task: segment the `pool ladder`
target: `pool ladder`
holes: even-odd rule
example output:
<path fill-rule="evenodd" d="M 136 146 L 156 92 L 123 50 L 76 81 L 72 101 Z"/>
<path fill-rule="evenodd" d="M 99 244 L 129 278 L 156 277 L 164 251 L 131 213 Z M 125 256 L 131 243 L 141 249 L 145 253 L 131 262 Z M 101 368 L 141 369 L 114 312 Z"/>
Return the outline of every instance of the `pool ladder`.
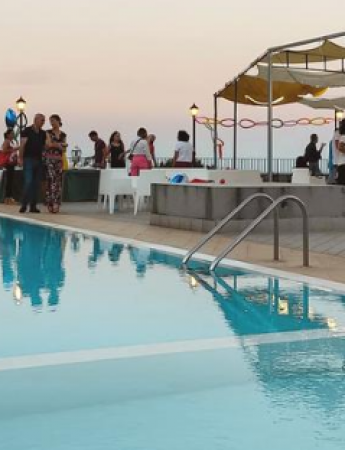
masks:
<path fill-rule="evenodd" d="M 182 264 L 186 268 L 192 256 L 222 229 L 241 211 L 249 204 L 258 199 L 264 199 L 269 201 L 270 205 L 243 230 L 212 262 L 209 269 L 212 273 L 224 258 L 242 242 L 263 220 L 273 212 L 274 214 L 274 260 L 279 262 L 279 216 L 278 207 L 288 202 L 292 202 L 298 205 L 301 211 L 303 220 L 303 266 L 309 267 L 309 220 L 306 207 L 304 203 L 298 197 L 290 195 L 284 195 L 275 200 L 267 194 L 261 193 L 256 193 L 246 199 L 232 211 L 222 220 L 194 247 L 184 256 Z"/>

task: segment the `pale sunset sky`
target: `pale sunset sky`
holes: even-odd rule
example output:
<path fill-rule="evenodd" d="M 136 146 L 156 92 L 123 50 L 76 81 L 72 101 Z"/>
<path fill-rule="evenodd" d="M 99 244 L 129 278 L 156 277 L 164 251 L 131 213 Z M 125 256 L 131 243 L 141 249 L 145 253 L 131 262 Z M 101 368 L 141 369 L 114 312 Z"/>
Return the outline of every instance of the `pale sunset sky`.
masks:
<path fill-rule="evenodd" d="M 15 106 L 15 100 L 22 95 L 28 102 L 27 112 L 30 122 L 35 112 L 61 114 L 71 149 L 76 144 L 82 148 L 84 155 L 92 154 L 92 145 L 87 136 L 91 129 L 97 129 L 101 137 L 107 142 L 112 131 L 121 130 L 126 145 L 134 138 L 137 128 L 142 125 L 157 135 L 156 151 L 158 156 L 171 155 L 178 129 L 191 130 L 191 120 L 188 110 L 193 102 L 198 104 L 201 116 L 211 116 L 213 109 L 213 94 L 269 47 L 345 30 L 343 1 L 335 0 L 320 4 L 314 0 L 289 0 L 289 2 L 212 0 L 61 0 L 54 2 L 43 0 L 2 1 L 0 35 L 2 52 L 0 111 L 4 116 L 6 109 Z M 312 132 L 317 132 L 322 140 L 329 140 L 333 126 L 321 127 L 308 127 L 275 132 L 275 156 L 295 156 L 302 152 Z M 239 156 L 266 156 L 266 129 L 240 132 Z M 293 105 L 275 108 L 274 116 L 286 119 L 296 119 L 301 117 L 334 116 L 331 112 L 323 111 L 319 113 L 305 107 Z M 212 145 L 209 133 L 203 126 L 197 126 L 197 151 L 204 156 L 212 156 Z M 266 119 L 266 109 L 239 107 L 240 118 Z M 232 149 L 232 130 L 220 130 L 220 136 L 226 141 L 225 156 L 230 156 Z M 220 100 L 220 117 L 233 117 L 233 104 Z M 2 131 L 6 126 L 2 118 Z"/>

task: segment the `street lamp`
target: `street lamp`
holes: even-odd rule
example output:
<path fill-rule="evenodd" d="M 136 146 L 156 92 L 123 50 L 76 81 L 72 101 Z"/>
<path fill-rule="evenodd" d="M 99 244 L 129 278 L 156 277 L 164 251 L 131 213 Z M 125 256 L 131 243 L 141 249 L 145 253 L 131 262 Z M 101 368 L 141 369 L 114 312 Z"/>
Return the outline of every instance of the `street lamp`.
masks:
<path fill-rule="evenodd" d="M 195 151 L 196 149 L 196 118 L 199 112 L 199 108 L 197 107 L 195 103 L 190 107 L 190 113 L 192 117 L 193 131 L 193 139 L 192 137 L 193 147 Z"/>
<path fill-rule="evenodd" d="M 336 120 L 335 122 L 336 128 L 338 127 L 343 118 L 343 111 L 341 110 L 337 110 L 335 112 L 335 116 Z"/>
<path fill-rule="evenodd" d="M 27 117 L 25 113 L 26 103 L 27 102 L 21 96 L 16 102 L 16 106 L 19 113 L 16 120 L 16 124 L 19 129 L 19 130 L 20 142 L 21 140 L 21 136 L 22 132 L 27 125 Z"/>
<path fill-rule="evenodd" d="M 16 105 L 19 112 L 23 113 L 25 111 L 26 105 L 26 101 L 21 97 L 16 101 Z"/>

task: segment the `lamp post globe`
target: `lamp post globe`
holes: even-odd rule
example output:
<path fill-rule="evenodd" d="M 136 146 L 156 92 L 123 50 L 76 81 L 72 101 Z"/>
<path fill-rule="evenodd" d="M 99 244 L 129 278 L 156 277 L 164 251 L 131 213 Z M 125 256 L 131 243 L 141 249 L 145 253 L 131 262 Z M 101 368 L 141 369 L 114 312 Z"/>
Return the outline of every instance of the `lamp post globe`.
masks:
<path fill-rule="evenodd" d="M 16 124 L 19 130 L 19 140 L 21 143 L 21 136 L 23 131 L 27 125 L 27 117 L 25 113 L 26 106 L 26 102 L 22 96 L 16 101 L 16 106 L 19 113 L 16 120 Z"/>
<path fill-rule="evenodd" d="M 16 101 L 16 105 L 19 112 L 22 113 L 25 111 L 26 107 L 26 102 L 23 98 L 22 96 Z"/>
<path fill-rule="evenodd" d="M 339 123 L 343 118 L 344 113 L 343 112 L 342 110 L 337 110 L 336 113 L 336 118 Z"/>
<path fill-rule="evenodd" d="M 191 113 L 192 117 L 196 117 L 198 115 L 199 111 L 199 110 L 198 106 L 194 103 L 190 108 L 190 115 Z"/>

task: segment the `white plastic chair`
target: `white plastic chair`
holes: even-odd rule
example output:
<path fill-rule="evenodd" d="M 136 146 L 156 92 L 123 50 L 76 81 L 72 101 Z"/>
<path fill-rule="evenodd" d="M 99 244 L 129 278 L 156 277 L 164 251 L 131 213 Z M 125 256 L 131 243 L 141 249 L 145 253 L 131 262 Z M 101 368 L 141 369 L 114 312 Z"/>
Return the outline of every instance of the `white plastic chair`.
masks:
<path fill-rule="evenodd" d="M 291 183 L 294 184 L 310 184 L 311 180 L 310 173 L 308 168 L 293 168 L 292 171 L 292 176 Z"/>
<path fill-rule="evenodd" d="M 113 169 L 109 187 L 108 187 L 107 191 L 107 195 L 109 203 L 109 213 L 112 214 L 114 213 L 115 205 L 115 200 L 117 197 L 121 200 L 123 196 L 128 196 L 133 197 L 134 192 L 132 184 L 132 177 L 129 176 L 126 169 Z M 119 207 L 120 210 L 120 204 Z"/>
<path fill-rule="evenodd" d="M 126 169 L 104 169 L 106 170 L 101 170 L 99 192 L 99 202 L 102 195 L 104 196 L 104 208 L 106 207 L 107 201 L 109 206 L 109 213 L 113 214 L 115 206 L 115 197 L 121 197 L 125 195 L 133 196 L 133 191 L 131 179 L 128 174 Z"/>
<path fill-rule="evenodd" d="M 99 187 L 98 192 L 98 205 L 100 206 L 103 196 L 103 208 L 107 207 L 106 206 L 107 200 L 106 190 L 107 191 L 111 182 L 112 173 L 112 169 L 105 169 L 100 171 Z"/>
<path fill-rule="evenodd" d="M 139 177 L 132 177 L 132 184 L 134 192 L 134 214 L 136 215 L 140 206 L 141 200 L 145 198 L 151 196 L 151 185 L 155 183 L 162 183 L 166 182 L 166 176 L 165 171 L 160 169 L 154 170 L 142 170 Z"/>

